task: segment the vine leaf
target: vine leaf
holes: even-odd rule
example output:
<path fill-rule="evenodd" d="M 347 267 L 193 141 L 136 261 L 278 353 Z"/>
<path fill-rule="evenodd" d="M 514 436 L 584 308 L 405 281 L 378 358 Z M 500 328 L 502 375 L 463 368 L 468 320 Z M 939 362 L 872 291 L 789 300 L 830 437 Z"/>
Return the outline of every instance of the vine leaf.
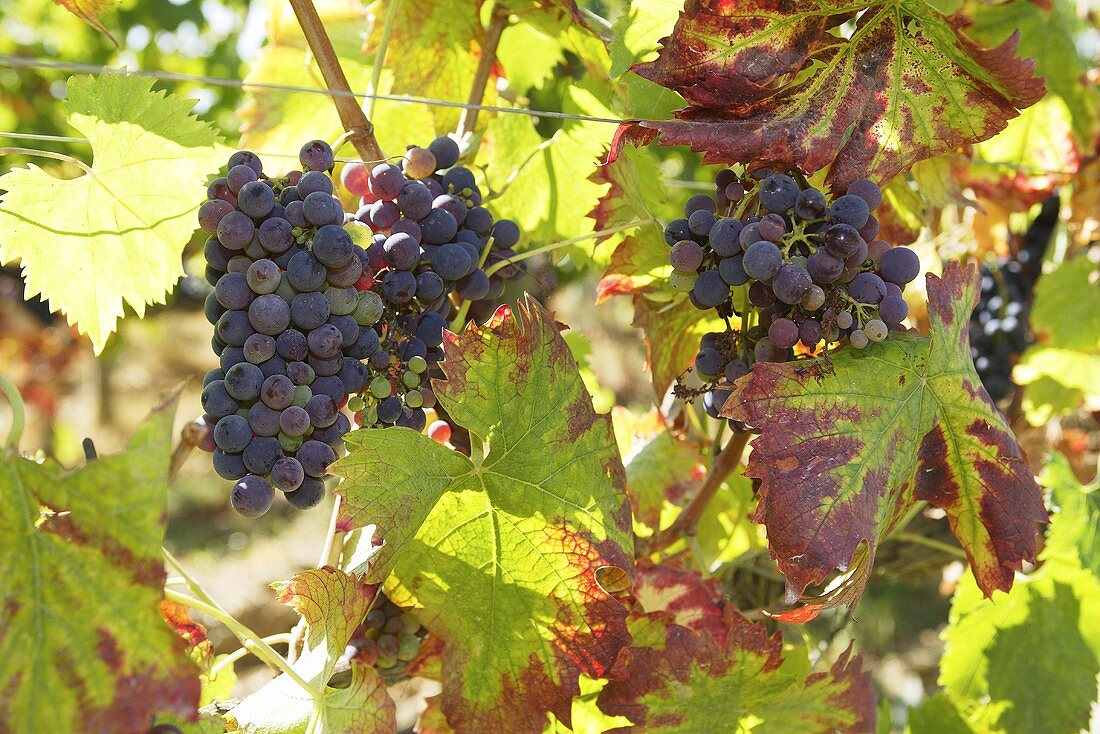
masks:
<path fill-rule="evenodd" d="M 635 296 L 635 314 L 633 325 L 642 329 L 645 335 L 647 360 L 655 393 L 661 399 L 678 376 L 690 367 L 698 350 L 701 337 L 710 331 L 724 331 L 725 325 L 718 316 L 704 316 L 683 294 L 678 294 L 673 301 L 662 302 L 639 295 Z"/>
<path fill-rule="evenodd" d="M 141 318 L 148 303 L 161 303 L 183 272 L 181 254 L 196 227 L 195 212 L 204 199 L 205 179 L 219 168 L 223 150 L 212 126 L 189 115 L 194 100 L 151 91 L 152 80 L 107 73 L 99 77 L 72 77 L 68 83 L 68 121 L 90 140 L 94 156 L 91 171 L 70 180 L 57 179 L 34 165 L 9 171 L 0 178 L 0 264 L 21 260 L 28 296 L 41 295 L 92 341 L 96 353 L 101 352 L 128 303 Z"/>
<path fill-rule="evenodd" d="M 361 576 L 326 567 L 300 573 L 289 581 L 273 584 L 281 602 L 295 609 L 307 623 L 303 654 L 293 667 L 304 680 L 323 693 L 323 702 L 320 706 L 292 679 L 284 673 L 244 700 L 226 716 L 240 731 L 249 734 L 276 731 L 292 732 L 314 730 L 337 734 L 391 734 L 396 731 L 395 706 L 381 678 L 372 667 L 352 664 L 350 685 L 346 688 L 334 688 L 327 686 L 338 659 L 374 601 L 378 586 L 366 584 Z M 309 729 L 310 721 L 320 724 L 320 728 Z"/>
<path fill-rule="evenodd" d="M 445 335 L 445 380 L 433 382 L 438 399 L 455 423 L 470 430 L 474 457 L 466 457 L 406 428 L 354 432 L 345 437 L 350 454 L 333 468 L 346 479 L 338 491 L 348 499 L 338 526 L 348 529 L 374 523 L 386 544 L 378 555 L 375 578 L 394 568 L 387 590 L 395 603 L 412 607 L 417 618 L 442 644 L 443 710 L 451 726 L 460 731 L 541 733 L 548 710 L 568 725 L 580 673 L 601 677 L 628 639 L 624 608 L 597 584 L 597 572 L 610 566 L 627 573 L 633 568 L 629 509 L 624 490 L 625 479 L 608 416 L 595 414 L 568 347 L 549 314 L 530 297 L 513 309 L 502 306 L 485 326 Z"/>
<path fill-rule="evenodd" d="M 53 0 L 58 4 L 107 37 L 117 48 L 119 45 L 117 40 L 106 28 L 99 19 L 99 15 L 112 5 L 116 4 L 114 0 Z"/>
<path fill-rule="evenodd" d="M 1094 479 L 1089 485 L 1082 485 L 1077 479 L 1064 455 L 1054 454 L 1044 469 L 1040 482 L 1051 490 L 1051 502 L 1057 509 L 1049 528 L 1047 544 L 1044 553 L 1049 556 L 1056 553 L 1076 558 L 1081 566 L 1100 579 L 1100 480 Z"/>
<path fill-rule="evenodd" d="M 826 734 L 836 731 L 869 734 L 875 731 L 875 695 L 869 672 L 861 670 L 861 657 L 846 650 L 828 672 L 806 675 L 807 660 L 782 656 L 783 641 L 779 632 L 769 638 L 764 623 L 755 623 L 740 615 L 721 597 L 718 583 L 701 579 L 696 573 L 646 563 L 639 565 L 633 594 L 637 610 L 631 615 L 635 625 L 649 624 L 648 644 L 624 650 L 609 682 L 597 698 L 602 712 L 627 717 L 637 728 L 625 727 L 611 731 L 684 732 L 740 731 L 749 729 L 766 734 L 795 731 Z"/>
<path fill-rule="evenodd" d="M 1100 615 L 1100 580 L 1092 571 L 1100 561 L 1095 545 L 1079 545 L 1095 528 L 1082 528 L 1084 518 L 1071 516 L 1081 506 L 1066 506 L 1048 527 L 1047 542 L 1041 555 L 1042 566 L 1019 581 L 1007 595 L 985 599 L 972 579 L 963 578 L 955 594 L 944 634 L 945 647 L 939 682 L 959 709 L 985 719 L 977 731 L 1025 731 L 1040 734 L 1070 734 L 1089 729 L 1090 713 L 1097 703 L 1096 677 L 1100 672 L 1100 636 L 1094 622 Z M 1036 676 L 1032 661 L 1040 657 L 1059 661 L 1041 676 Z M 1066 492 L 1056 492 L 1056 496 L 1066 500 Z M 1080 487 L 1063 489 L 1081 493 Z"/>
<path fill-rule="evenodd" d="M 992 50 L 983 48 L 966 36 L 964 15 L 944 16 L 923 0 L 892 2 L 757 3 L 746 0 L 690 0 L 656 61 L 636 65 L 637 74 L 683 94 L 690 105 L 677 113 L 679 120 L 627 122 L 616 133 L 612 156 L 627 142 L 644 143 L 659 135 L 665 145 L 687 145 L 706 154 L 705 161 L 740 162 L 795 168 L 810 173 L 831 165 L 828 182 L 841 191 L 853 180 L 865 176 L 884 183 L 916 162 L 993 136 L 1020 110 L 1036 102 L 1044 93 L 1042 80 L 1033 77 L 1034 63 L 1016 59 L 1016 34 Z M 832 30 L 861 11 L 849 40 Z"/>
<path fill-rule="evenodd" d="M 951 264 L 941 278 L 928 275 L 930 337 L 899 333 L 864 350 L 844 349 L 823 358 L 780 364 L 758 363 L 751 376 L 737 382 L 725 413 L 763 430 L 753 442 L 746 473 L 762 481 L 756 519 L 767 527 L 771 553 L 786 577 L 790 603 L 811 584 L 821 584 L 835 568 L 847 569 L 850 581 L 797 614 L 804 619 L 821 607 L 857 601 L 873 564 L 875 548 L 919 500 L 945 510 L 954 533 L 967 554 L 978 584 L 986 594 L 1011 588 L 1014 571 L 1035 557 L 1037 523 L 1047 522 L 1041 493 L 1007 424 L 982 387 L 969 356 L 968 317 L 978 298 L 976 269 Z"/>
<path fill-rule="evenodd" d="M 697 488 L 706 473 L 701 446 L 689 440 L 680 440 L 672 436 L 666 427 L 662 426 L 658 430 L 648 435 L 637 437 L 625 465 L 628 491 L 635 520 L 655 530 L 660 529 L 663 513 L 667 503 L 678 503 Z"/>
<path fill-rule="evenodd" d="M 198 668 L 187 659 L 184 642 L 162 618 L 159 609 L 165 577 L 162 558 L 174 398 L 156 410 L 138 430 L 123 453 L 102 457 L 69 472 L 50 459 L 40 463 L 7 453 L 0 454 L 0 554 L 3 566 L 0 582 L 0 691 L 0 730 L 6 734 L 49 734 L 78 731 L 93 734 L 146 730 L 154 714 L 169 713 L 195 721 L 200 692 Z"/>
<path fill-rule="evenodd" d="M 1037 283 L 1030 321 L 1038 343 L 1028 348 L 1013 374 L 1021 385 L 1027 385 L 1024 404 L 1029 420 L 1035 424 L 1045 423 L 1053 412 L 1068 412 L 1087 398 L 1095 400 L 1100 394 L 1100 271 L 1095 248 L 1062 263 L 1054 270 L 1043 275 Z"/>

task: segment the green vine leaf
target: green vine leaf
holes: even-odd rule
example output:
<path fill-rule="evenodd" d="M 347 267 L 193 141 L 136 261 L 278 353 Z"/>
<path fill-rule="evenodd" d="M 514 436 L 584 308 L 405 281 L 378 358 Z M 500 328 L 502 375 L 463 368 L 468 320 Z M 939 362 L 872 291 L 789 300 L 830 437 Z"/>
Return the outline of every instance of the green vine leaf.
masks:
<path fill-rule="evenodd" d="M 1094 621 L 1100 617 L 1100 579 L 1081 564 L 1083 559 L 1094 568 L 1098 560 L 1092 548 L 1087 549 L 1087 557 L 1081 556 L 1081 518 L 1070 515 L 1077 507 L 1065 507 L 1065 517 L 1056 516 L 1048 529 L 1048 540 L 1042 555 L 1043 564 L 1038 570 L 1020 579 L 1008 594 L 985 599 L 973 579 L 963 578 L 955 594 L 944 636 L 945 646 L 939 681 L 954 704 L 971 721 L 979 722 L 976 731 L 1032 732 L 1036 734 L 1072 734 L 1089 729 L 1091 712 L 1097 704 L 1096 678 L 1100 673 L 1100 636 Z M 1037 676 L 1033 661 L 1040 659 L 1058 660 Z"/>
<path fill-rule="evenodd" d="M 70 77 L 66 104 L 69 123 L 90 140 L 94 161 L 84 175 L 66 180 L 55 178 L 36 166 L 13 169 L 0 178 L 0 263 L 21 262 L 28 297 L 40 295 L 90 339 L 97 354 L 102 351 L 127 303 L 142 318 L 147 304 L 161 303 L 183 272 L 181 254 L 196 227 L 195 212 L 204 199 L 206 177 L 217 171 L 224 153 L 214 128 L 190 115 L 194 100 L 152 91 L 152 80 L 107 73 L 99 77 Z"/>
<path fill-rule="evenodd" d="M 168 713 L 195 721 L 200 692 L 199 670 L 187 657 L 184 641 L 166 624 L 159 610 L 165 578 L 162 555 L 175 398 L 157 409 L 139 429 L 124 452 L 93 461 L 69 472 L 51 460 L 40 462 L 0 452 L 0 553 L 4 566 L 0 582 L 0 691 L 0 731 L 24 734 L 145 731 L 154 715 Z"/>
<path fill-rule="evenodd" d="M 968 317 L 977 301 L 976 270 L 951 264 L 941 278 L 928 275 L 930 336 L 899 334 L 863 350 L 844 349 L 822 358 L 781 364 L 759 363 L 749 377 L 739 380 L 726 407 L 727 415 L 763 430 L 753 442 L 746 473 L 762 482 L 756 519 L 767 527 L 771 553 L 787 578 L 788 602 L 792 602 L 811 584 L 821 584 L 837 567 L 848 571 L 849 581 L 796 614 L 810 618 L 822 606 L 858 601 L 879 544 L 919 500 L 944 510 L 984 594 L 1009 589 L 1023 562 L 1035 560 L 1037 524 L 1047 521 L 1041 494 L 1013 434 L 981 386 L 969 356 Z"/>
<path fill-rule="evenodd" d="M 470 459 L 410 430 L 401 428 L 353 432 L 346 437 L 350 454 L 332 469 L 347 479 L 338 490 L 347 500 L 338 527 L 348 529 L 374 523 L 386 544 L 378 555 L 375 578 L 394 568 L 387 591 L 396 603 L 412 607 L 417 618 L 442 644 L 443 712 L 456 731 L 541 733 L 548 710 L 568 725 L 579 674 L 603 676 L 627 640 L 624 608 L 599 586 L 596 571 L 609 566 L 628 572 L 633 568 L 629 509 L 624 490 L 624 476 L 609 418 L 594 412 L 569 349 L 550 316 L 530 298 L 513 310 L 503 306 L 484 327 L 446 335 L 445 381 L 434 381 L 435 394 L 454 422 L 470 431 L 474 454 Z"/>
<path fill-rule="evenodd" d="M 700 616 L 709 606 L 717 615 L 722 607 L 710 600 L 711 589 L 694 574 L 669 570 L 646 574 L 653 579 L 644 594 L 654 597 L 645 608 L 650 620 L 666 619 L 663 638 L 648 646 L 630 648 L 621 658 L 613 677 L 597 698 L 601 710 L 610 715 L 626 716 L 635 726 L 612 729 L 613 734 L 642 730 L 650 733 L 744 731 L 777 734 L 792 731 L 825 734 L 837 731 L 868 734 L 875 732 L 875 695 L 869 672 L 862 670 L 862 659 L 848 648 L 827 672 L 806 674 L 806 659 L 782 656 L 783 641 L 779 632 L 769 638 L 764 623 L 754 623 L 728 608 L 721 612 L 725 618 Z M 695 631 L 671 621 L 689 619 Z"/>
<path fill-rule="evenodd" d="M 923 0 L 892 2 L 847 2 L 840 0 L 809 4 L 761 4 L 742 0 L 690 0 L 656 61 L 635 66 L 637 74 L 683 94 L 690 106 L 677 113 L 679 120 L 629 122 L 618 130 L 612 155 L 626 142 L 647 143 L 659 136 L 665 145 L 685 145 L 706 153 L 705 160 L 792 167 L 811 173 L 830 165 L 828 182 L 841 191 L 853 180 L 865 176 L 884 183 L 916 162 L 993 136 L 1020 110 L 1036 102 L 1044 93 L 1042 80 L 1033 77 L 1034 63 L 1016 59 L 1017 35 L 993 49 L 982 48 L 965 34 L 965 16 L 944 16 Z M 835 27 L 854 18 L 855 28 L 847 40 L 834 32 Z"/>
<path fill-rule="evenodd" d="M 1043 275 L 1036 285 L 1035 300 L 1031 315 L 1031 324 L 1037 343 L 1026 351 L 1013 374 L 1018 383 L 1027 386 L 1024 405 L 1029 421 L 1038 425 L 1046 422 L 1052 414 L 1069 412 L 1084 400 L 1100 398 L 1100 248 L 1091 248 Z"/>
<path fill-rule="evenodd" d="M 1080 565 L 1100 580 L 1100 479 L 1085 485 L 1078 481 L 1065 457 L 1060 454 L 1054 454 L 1046 466 L 1040 478 L 1041 483 L 1050 490 L 1050 500 L 1055 509 L 1048 534 L 1048 541 L 1044 552 L 1047 556 L 1062 555 L 1075 558 Z"/>
<path fill-rule="evenodd" d="M 303 653 L 293 668 L 305 681 L 324 694 L 320 705 L 292 679 L 283 674 L 243 701 L 226 716 L 244 734 L 265 734 L 269 732 L 293 732 L 322 731 L 328 734 L 391 734 L 396 731 L 395 706 L 381 678 L 372 667 L 352 664 L 350 685 L 345 688 L 328 687 L 337 661 L 373 602 L 377 591 L 377 586 L 366 584 L 361 576 L 326 567 L 300 573 L 289 581 L 273 584 L 280 601 L 295 609 L 307 623 Z"/>

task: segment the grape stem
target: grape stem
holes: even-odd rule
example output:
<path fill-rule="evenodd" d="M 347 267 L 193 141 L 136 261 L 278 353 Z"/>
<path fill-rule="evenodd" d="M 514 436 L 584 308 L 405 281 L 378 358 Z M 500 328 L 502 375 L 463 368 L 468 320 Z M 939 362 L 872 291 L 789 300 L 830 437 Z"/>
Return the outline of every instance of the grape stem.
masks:
<path fill-rule="evenodd" d="M 922 546 L 940 551 L 965 561 L 967 557 L 966 553 L 960 548 L 919 534 L 906 531 L 891 533 L 890 539 L 899 542 L 906 542 Z"/>
<path fill-rule="evenodd" d="M 511 264 L 591 239 L 596 239 L 639 227 L 654 222 L 654 218 L 650 218 L 635 220 L 628 223 L 586 234 L 522 252 L 512 257 L 498 262 L 486 269 L 486 275 L 490 276 Z"/>
<path fill-rule="evenodd" d="M 508 25 L 509 15 L 507 9 L 497 4 L 492 10 L 481 54 L 467 101 L 470 106 L 465 108 L 461 115 L 456 132 L 461 137 L 475 128 L 479 110 L 476 106 L 481 106 L 485 91 L 496 57 L 496 52 L 503 30 Z"/>
<path fill-rule="evenodd" d="M 70 163 L 75 165 L 82 169 L 85 173 L 93 177 L 96 176 L 95 171 L 87 165 L 78 159 L 64 154 L 50 151 L 44 151 L 19 147 L 0 147 L 0 155 L 7 154 L 20 154 L 30 156 L 43 157 Z"/>
<path fill-rule="evenodd" d="M 248 655 L 255 653 L 255 645 L 250 641 L 245 643 L 235 651 L 225 656 L 212 666 L 209 672 L 208 677 L 212 679 L 216 678 L 218 673 Z M 290 642 L 291 637 L 289 633 L 278 633 L 261 638 L 261 641 L 268 645 L 282 644 L 286 644 Z"/>
<path fill-rule="evenodd" d="M 290 4 L 306 39 L 312 54 L 320 69 L 328 90 L 345 93 L 331 96 L 343 126 L 350 135 L 350 140 L 364 161 L 383 160 L 385 157 L 374 135 L 374 127 L 363 110 L 352 95 L 352 91 L 322 22 L 311 0 L 290 0 Z"/>
<path fill-rule="evenodd" d="M 322 694 L 302 678 L 281 655 L 249 628 L 231 615 L 215 601 L 166 548 L 161 549 L 167 564 L 176 571 L 195 595 L 194 597 L 168 588 L 164 590 L 165 598 L 184 605 L 201 612 L 220 622 L 233 633 L 245 648 L 251 646 L 250 651 L 260 659 L 284 673 L 293 680 L 317 702 L 322 701 Z"/>
<path fill-rule="evenodd" d="M 362 109 L 368 119 L 373 118 L 374 107 L 379 89 L 381 77 L 389 42 L 392 36 L 397 11 L 401 4 L 402 0 L 389 0 L 379 42 L 376 51 L 367 96 L 363 103 Z"/>
<path fill-rule="evenodd" d="M 670 527 L 656 535 L 644 550 L 646 554 L 662 550 L 681 538 L 693 536 L 704 511 L 730 473 L 739 465 L 750 434 L 745 431 L 735 431 L 726 445 L 714 459 L 709 472 L 698 492 Z"/>
<path fill-rule="evenodd" d="M 0 373 L 0 389 L 5 395 L 11 406 L 13 416 L 11 428 L 4 444 L 6 448 L 17 451 L 25 425 L 25 404 L 19 392 L 14 385 L 4 374 Z"/>

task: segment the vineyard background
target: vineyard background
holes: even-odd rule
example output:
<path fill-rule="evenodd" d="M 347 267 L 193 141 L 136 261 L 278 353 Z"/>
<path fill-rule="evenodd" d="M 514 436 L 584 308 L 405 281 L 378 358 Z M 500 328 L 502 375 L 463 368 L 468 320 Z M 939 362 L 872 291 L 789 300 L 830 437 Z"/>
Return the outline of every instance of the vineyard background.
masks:
<path fill-rule="evenodd" d="M 492 209 L 519 222 L 526 238 L 519 249 L 548 248 L 500 300 L 513 303 L 528 291 L 570 328 L 564 333 L 598 412 L 611 412 L 630 481 L 647 481 L 637 436 L 654 433 L 656 405 L 668 412 L 670 425 L 704 442 L 719 440 L 699 409 L 685 409 L 664 394 L 674 377 L 686 368 L 705 324 L 692 326 L 696 344 L 682 343 L 680 323 L 654 316 L 669 294 L 662 291 L 660 267 L 644 259 L 644 242 L 662 241 L 661 228 L 694 192 L 711 192 L 714 168 L 685 146 L 626 146 L 617 161 L 602 168 L 619 122 L 668 119 L 686 103 L 677 93 L 629 71 L 633 64 L 654 59 L 659 40 L 671 32 L 683 2 L 591 0 L 573 17 L 556 3 L 527 0 L 512 5 L 480 103 L 465 105 L 482 57 L 494 42 L 492 6 L 473 13 L 466 2 L 318 0 L 317 5 L 353 89 L 375 93 L 359 96 L 386 154 L 460 128 L 493 190 Z M 1100 313 L 1095 276 L 1100 206 L 1100 80 L 1096 66 L 1100 43 L 1096 4 L 1012 2 L 966 4 L 972 36 L 993 47 L 1021 28 L 1018 56 L 1036 59 L 1049 93 L 988 140 L 924 158 L 886 187 L 888 210 L 882 225 L 899 242 L 912 240 L 927 271 L 965 255 L 978 264 L 1013 254 L 1046 197 L 1059 191 L 1062 205 L 1034 315 L 1052 330 L 1025 354 L 1014 379 L 1025 386 L 1001 404 L 1034 470 L 1068 502 L 1081 502 L 1081 526 L 1055 544 L 1082 547 L 1074 574 L 1097 573 L 1088 533 L 1098 519 L 1094 496 L 1076 488 L 1095 485 L 1100 448 Z M 62 179 L 83 173 L 64 157 L 93 162 L 86 135 L 71 124 L 63 101 L 71 74 L 110 75 L 136 69 L 153 87 L 194 101 L 194 113 L 214 126 L 226 147 L 256 150 L 273 169 L 293 168 L 302 141 L 339 138 L 342 126 L 288 4 L 275 0 L 123 1 L 103 7 L 100 31 L 50 0 L 0 1 L 0 173 L 33 164 Z M 21 443 L 72 467 L 86 461 L 81 439 L 91 436 L 100 455 L 120 451 L 164 395 L 183 382 L 174 435 L 199 413 L 200 376 L 216 365 L 204 316 L 203 234 L 197 231 L 182 251 L 183 279 L 140 295 L 150 305 L 139 318 L 130 305 L 114 330 L 111 318 L 81 322 L 84 337 L 38 297 L 25 300 L 17 259 L 4 250 L 0 284 L 0 370 L 16 384 L 28 406 L 28 428 Z M 1044 702 L 1012 690 L 1043 671 L 1012 668 L 1009 679 L 988 685 L 983 695 L 1047 724 L 993 723 L 986 712 L 955 722 L 967 699 L 944 696 L 940 665 L 948 620 L 982 604 L 942 512 L 927 511 L 879 548 L 872 579 L 855 611 L 831 610 L 807 625 L 781 625 L 789 644 L 805 644 L 819 670 L 855 642 L 879 692 L 880 731 L 963 731 L 1100 731 L 1095 693 L 1096 655 L 1071 674 L 1077 703 L 1091 701 L 1092 718 L 1074 729 L 1079 713 L 1041 717 Z M 329 521 L 328 510 L 300 513 L 281 503 L 259 523 L 232 514 L 208 462 L 193 457 L 171 486 L 165 545 L 225 609 L 262 636 L 286 633 L 298 619 L 293 609 L 273 603 L 269 584 L 315 565 Z M 755 620 L 783 606 L 783 578 L 767 553 L 762 530 L 748 521 L 752 483 L 735 475 L 724 486 L 696 541 L 734 604 Z M 437 683 L 418 679 L 396 685 L 399 726 L 410 728 Z M 254 657 L 237 661 L 237 698 L 272 680 L 273 672 Z M 649 526 L 691 489 L 657 475 Z M 1100 584 L 1091 576 L 1074 582 L 1077 622 L 1100 606 Z M 670 454 L 697 484 L 705 473 L 708 445 L 694 455 Z M 1087 640 L 1059 630 L 1040 641 L 1100 651 L 1095 629 Z M 218 654 L 239 647 L 226 629 L 210 624 L 209 635 Z M 916 294 L 912 322 L 924 333 L 929 326 Z M 11 411 L 0 404 L 0 437 L 8 433 Z M 1020 650 L 1050 654 L 1029 645 L 1024 624 Z M 1073 615 L 1053 606 L 1032 615 Z M 351 145 L 338 151 L 338 161 L 354 158 Z M 44 159 L 34 151 L 59 153 L 62 159 Z"/>

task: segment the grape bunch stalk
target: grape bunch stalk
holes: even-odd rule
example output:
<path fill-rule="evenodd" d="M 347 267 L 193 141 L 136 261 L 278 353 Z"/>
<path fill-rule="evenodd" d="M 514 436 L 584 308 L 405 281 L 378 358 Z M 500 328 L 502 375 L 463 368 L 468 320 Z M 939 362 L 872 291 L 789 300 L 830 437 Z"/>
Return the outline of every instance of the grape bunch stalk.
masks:
<path fill-rule="evenodd" d="M 693 391 L 680 382 L 676 391 L 685 398 L 703 394 L 704 410 L 715 418 L 730 394 L 729 383 L 748 373 L 756 362 L 784 362 L 799 354 L 815 355 L 821 344 L 847 343 L 858 349 L 887 338 L 890 331 L 900 329 L 909 311 L 901 292 L 920 273 L 920 262 L 914 251 L 876 239 L 879 227 L 873 212 L 882 201 L 882 191 L 872 180 L 854 181 L 844 194 L 830 201 L 822 192 L 787 174 L 762 171 L 746 177 L 729 168 L 717 173 L 715 196 L 698 194 L 687 201 L 684 218 L 671 221 L 664 231 L 673 270 L 669 283 L 701 310 L 714 309 L 726 322 L 726 330 L 704 334 L 694 364 L 705 388 Z M 741 319 L 738 329 L 729 321 L 734 315 Z"/>
<path fill-rule="evenodd" d="M 343 168 L 340 182 L 350 194 L 361 197 L 358 212 L 346 214 L 333 180 L 334 154 L 325 141 L 310 141 L 300 151 L 301 170 L 276 178 L 266 175 L 258 155 L 239 150 L 229 159 L 227 175 L 213 180 L 198 214 L 200 227 L 210 236 L 205 246 L 206 279 L 214 288 L 205 303 L 206 316 L 216 329 L 211 344 L 221 363 L 203 379 L 200 447 L 212 452 L 215 472 L 234 483 L 229 503 L 244 516 L 259 517 L 271 508 L 277 488 L 299 510 L 317 506 L 325 495 L 324 478 L 353 423 L 343 409 L 353 410 L 355 423 L 364 427 L 402 426 L 422 432 L 435 402 L 429 379 L 441 376 L 443 332 L 457 300 L 465 312 L 500 298 L 504 280 L 521 274 L 522 266 L 510 262 L 521 233 L 515 222 L 495 219 L 484 206 L 471 170 L 455 165 L 461 155 L 457 143 L 444 135 L 425 148 L 410 146 L 399 165 L 351 163 Z M 432 436 L 450 435 L 433 424 Z"/>

